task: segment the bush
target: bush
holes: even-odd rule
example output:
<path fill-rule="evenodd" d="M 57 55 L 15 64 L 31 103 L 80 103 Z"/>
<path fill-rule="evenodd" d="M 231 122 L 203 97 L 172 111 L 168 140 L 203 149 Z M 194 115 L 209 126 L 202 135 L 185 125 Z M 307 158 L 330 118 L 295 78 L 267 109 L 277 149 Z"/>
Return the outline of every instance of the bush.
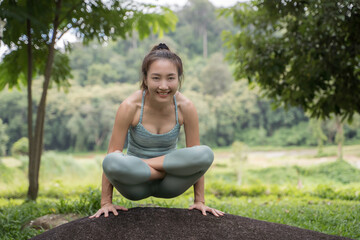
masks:
<path fill-rule="evenodd" d="M 13 168 L 10 168 L 1 163 L 0 164 L 0 181 L 4 183 L 9 183 L 13 180 L 14 174 L 15 172 Z"/>
<path fill-rule="evenodd" d="M 317 166 L 309 168 L 303 172 L 302 171 L 302 175 L 307 176 L 312 176 L 325 177 L 339 183 L 345 184 L 352 183 L 359 183 L 360 181 L 360 170 L 354 167 L 350 164 L 345 161 L 336 161 L 329 163 L 321 164 Z"/>
<path fill-rule="evenodd" d="M 28 142 L 28 138 L 24 137 L 23 137 L 14 143 L 11 149 L 12 156 L 27 155 L 29 154 Z"/>
<path fill-rule="evenodd" d="M 360 200 L 360 192 L 358 188 L 359 187 L 354 186 L 348 187 L 335 188 L 332 186 L 321 184 L 316 187 L 310 194 L 311 195 L 316 197 L 334 200 L 336 199 L 349 200 Z"/>
<path fill-rule="evenodd" d="M 295 166 L 289 166 L 285 167 L 271 167 L 259 169 L 255 169 L 249 170 L 248 179 L 246 180 L 250 183 L 260 182 L 266 184 L 291 184 L 295 185 L 297 183 L 298 177 L 297 171 Z"/>
<path fill-rule="evenodd" d="M 78 175 L 83 174 L 85 170 L 78 164 L 72 156 L 69 156 L 59 155 L 55 152 L 50 151 L 43 154 L 41 162 L 40 171 L 40 176 L 44 177 L 48 180 L 51 178 L 55 178 L 59 176 L 60 176 L 64 177 L 65 173 L 68 176 L 72 174 Z"/>
<path fill-rule="evenodd" d="M 316 140 L 311 132 L 311 130 L 307 122 L 302 122 L 297 125 L 293 126 L 290 128 L 281 128 L 278 130 L 274 132 L 274 133 L 270 138 L 268 142 L 273 145 L 276 146 L 291 146 L 310 145 L 314 146 L 317 144 Z"/>
<path fill-rule="evenodd" d="M 88 190 L 81 194 L 80 195 L 79 199 L 78 199 L 71 201 L 65 199 L 61 199 L 57 205 L 57 211 L 60 213 L 76 213 L 84 215 L 90 215 L 97 211 L 101 206 L 101 194 L 100 190 L 96 189 L 88 188 Z"/>
<path fill-rule="evenodd" d="M 252 197 L 260 196 L 265 194 L 267 194 L 268 190 L 266 186 L 262 185 L 240 186 L 221 181 L 217 181 L 215 182 L 211 182 L 209 185 L 210 194 L 212 194 L 216 196 L 217 197 L 232 197 L 230 196 L 237 197 L 245 196 Z"/>
<path fill-rule="evenodd" d="M 268 141 L 266 134 L 267 134 L 265 129 L 263 128 L 249 128 L 238 132 L 235 132 L 235 136 L 236 140 L 242 141 L 251 146 L 267 145 Z"/>

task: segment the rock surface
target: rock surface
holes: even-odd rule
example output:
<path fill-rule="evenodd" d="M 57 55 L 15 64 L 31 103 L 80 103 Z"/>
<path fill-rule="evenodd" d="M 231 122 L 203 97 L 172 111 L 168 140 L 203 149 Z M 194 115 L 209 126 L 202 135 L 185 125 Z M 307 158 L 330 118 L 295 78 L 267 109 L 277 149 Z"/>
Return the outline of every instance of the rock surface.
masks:
<path fill-rule="evenodd" d="M 118 216 L 111 215 L 106 218 L 102 216 L 96 219 L 91 219 L 87 217 L 76 220 L 52 229 L 37 236 L 31 239 L 38 240 L 49 239 L 53 240 L 62 239 L 74 239 L 78 240 L 93 239 L 105 240 L 109 239 L 134 239 L 138 240 L 153 239 L 175 240 L 182 239 L 193 240 L 204 239 L 208 240 L 212 239 L 223 240 L 227 239 L 266 240 L 277 240 L 284 239 L 288 240 L 321 239 L 327 240 L 334 239 L 348 239 L 342 237 L 330 235 L 281 224 L 272 223 L 228 214 L 218 218 L 210 214 L 203 216 L 200 211 L 183 209 L 169 208 L 148 208 L 133 208 L 125 212 L 120 210 Z"/>
<path fill-rule="evenodd" d="M 77 214 L 49 214 L 35 219 L 23 226 L 23 228 L 28 227 L 38 229 L 48 230 L 64 224 L 77 219 L 81 218 L 81 216 Z"/>

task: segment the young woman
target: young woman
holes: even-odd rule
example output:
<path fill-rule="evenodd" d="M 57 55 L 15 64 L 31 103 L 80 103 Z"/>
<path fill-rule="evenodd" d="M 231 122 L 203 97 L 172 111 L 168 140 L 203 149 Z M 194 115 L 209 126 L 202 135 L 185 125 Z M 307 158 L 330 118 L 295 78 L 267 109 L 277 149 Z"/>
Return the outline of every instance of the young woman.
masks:
<path fill-rule="evenodd" d="M 206 206 L 204 195 L 204 174 L 213 162 L 213 153 L 209 147 L 200 145 L 198 119 L 196 108 L 193 103 L 178 91 L 183 74 L 182 60 L 164 44 L 160 43 L 151 50 L 149 54 L 145 56 L 142 66 L 142 77 L 141 90 L 135 92 L 121 103 L 118 109 L 108 150 L 108 154 L 103 161 L 101 208 L 90 218 L 99 217 L 102 213 L 108 218 L 109 211 L 118 216 L 117 210 L 127 210 L 126 208 L 112 204 L 113 186 L 125 197 L 131 200 L 139 200 L 152 196 L 162 198 L 172 198 L 180 195 L 194 184 L 194 204 L 188 209 L 199 209 L 205 216 L 208 211 L 217 216 L 222 216 L 223 212 Z M 177 138 L 182 124 L 184 127 L 187 147 L 182 149 L 176 149 Z M 122 153 L 123 148 L 126 138 L 128 134 L 128 144 L 127 155 Z"/>

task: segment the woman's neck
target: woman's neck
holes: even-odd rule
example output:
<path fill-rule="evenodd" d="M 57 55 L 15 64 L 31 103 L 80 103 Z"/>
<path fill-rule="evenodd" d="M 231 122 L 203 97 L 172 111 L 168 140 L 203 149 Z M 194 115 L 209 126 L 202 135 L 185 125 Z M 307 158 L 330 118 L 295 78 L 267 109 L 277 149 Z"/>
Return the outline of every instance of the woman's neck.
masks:
<path fill-rule="evenodd" d="M 173 97 L 168 101 L 160 102 L 151 97 L 148 91 L 147 91 L 145 95 L 145 100 L 147 107 L 149 107 L 153 110 L 161 112 L 165 110 L 169 105 L 173 105 L 174 103 Z"/>

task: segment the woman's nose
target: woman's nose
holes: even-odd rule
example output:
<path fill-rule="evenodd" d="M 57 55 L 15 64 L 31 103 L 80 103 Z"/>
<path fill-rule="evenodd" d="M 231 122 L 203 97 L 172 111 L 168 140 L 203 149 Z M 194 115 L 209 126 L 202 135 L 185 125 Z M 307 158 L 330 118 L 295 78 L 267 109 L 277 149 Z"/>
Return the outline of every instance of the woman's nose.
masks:
<path fill-rule="evenodd" d="M 168 87 L 167 81 L 166 80 L 162 80 L 160 83 L 160 84 L 159 88 L 162 89 L 167 89 Z"/>

